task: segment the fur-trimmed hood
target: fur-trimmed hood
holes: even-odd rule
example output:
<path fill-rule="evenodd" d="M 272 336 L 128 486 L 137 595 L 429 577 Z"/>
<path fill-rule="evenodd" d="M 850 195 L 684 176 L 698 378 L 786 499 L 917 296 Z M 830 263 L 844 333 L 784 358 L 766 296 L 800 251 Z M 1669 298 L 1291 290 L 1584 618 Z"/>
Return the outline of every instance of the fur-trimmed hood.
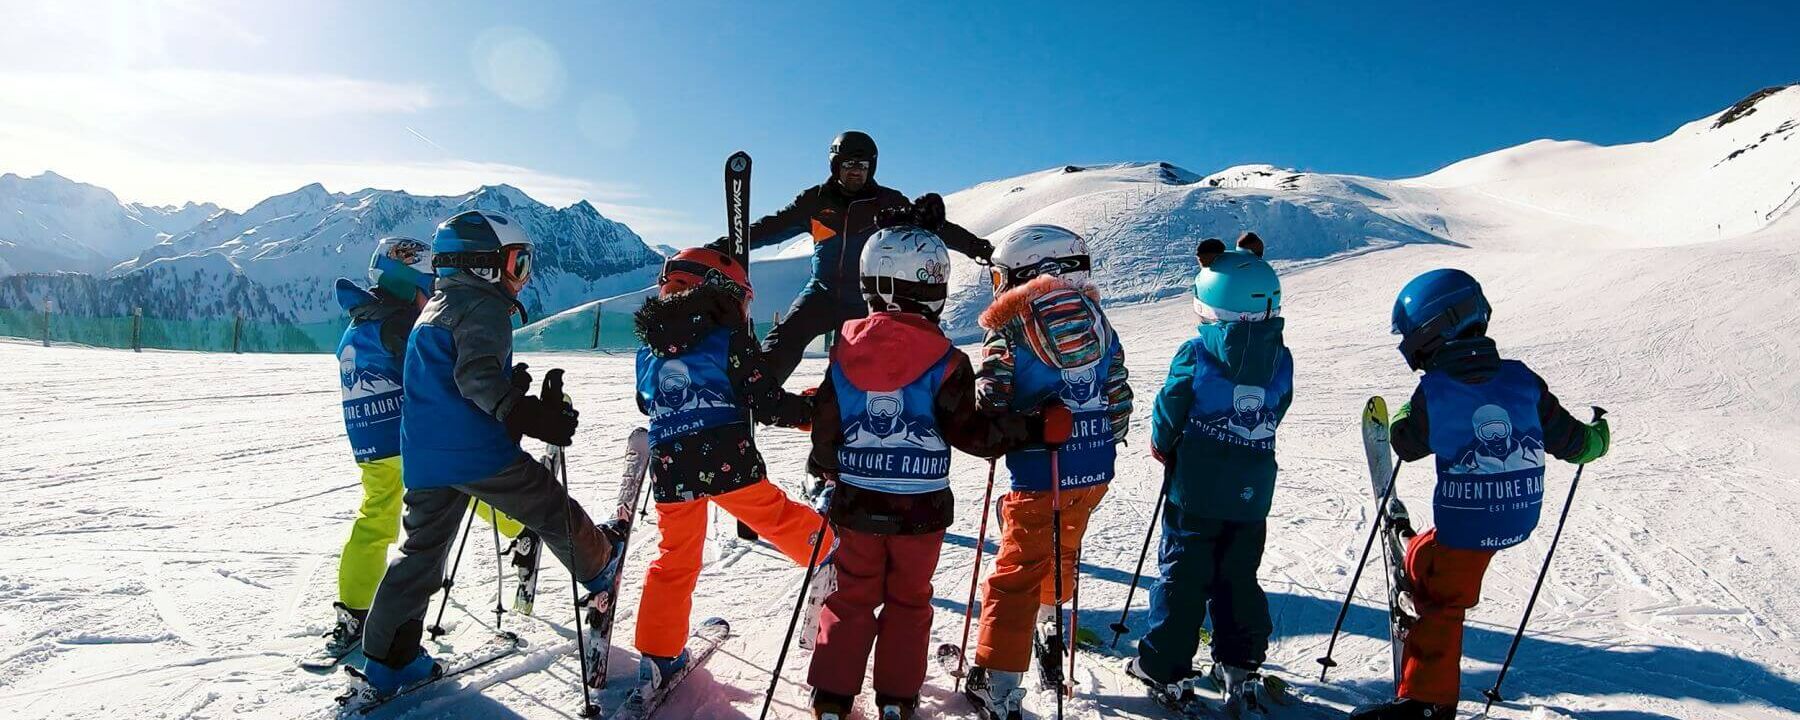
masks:
<path fill-rule="evenodd" d="M 1112 344 L 1112 329 L 1101 311 L 1099 291 L 1090 283 L 1072 283 L 1060 276 L 1044 275 L 1000 294 L 979 318 L 980 326 L 990 331 L 1001 332 L 1029 346 L 1038 358 L 1058 369 L 1084 366 L 1098 360 Z"/>
<path fill-rule="evenodd" d="M 658 357 L 670 357 L 683 353 L 717 328 L 744 324 L 742 301 L 724 289 L 703 285 L 670 296 L 649 298 L 633 316 L 636 337 Z"/>

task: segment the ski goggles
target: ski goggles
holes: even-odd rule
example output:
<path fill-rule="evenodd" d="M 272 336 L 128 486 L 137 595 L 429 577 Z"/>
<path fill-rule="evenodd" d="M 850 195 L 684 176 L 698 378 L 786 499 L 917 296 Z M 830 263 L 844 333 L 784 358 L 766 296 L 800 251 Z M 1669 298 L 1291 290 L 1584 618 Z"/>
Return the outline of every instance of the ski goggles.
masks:
<path fill-rule="evenodd" d="M 1015 268 L 1006 268 L 1004 271 L 1008 287 L 1020 285 L 1042 275 L 1065 275 L 1070 273 L 1090 271 L 1091 266 L 1089 255 L 1074 255 L 1062 257 L 1049 258 L 1032 265 Z M 995 267 L 994 272 L 1001 273 L 1001 268 Z"/>
<path fill-rule="evenodd" d="M 529 277 L 532 269 L 532 252 L 530 246 L 516 245 L 502 249 L 502 269 L 503 277 L 515 281 L 523 281 Z"/>
<path fill-rule="evenodd" d="M 753 295 L 752 291 L 717 268 L 693 260 L 672 259 L 665 261 L 661 274 L 658 278 L 658 286 L 675 285 L 677 291 L 704 284 L 718 286 L 739 297 L 748 299 Z M 690 278 L 679 277 L 684 275 Z"/>
<path fill-rule="evenodd" d="M 868 170 L 873 167 L 873 161 L 864 159 L 846 159 L 838 161 L 838 166 L 840 170 Z"/>

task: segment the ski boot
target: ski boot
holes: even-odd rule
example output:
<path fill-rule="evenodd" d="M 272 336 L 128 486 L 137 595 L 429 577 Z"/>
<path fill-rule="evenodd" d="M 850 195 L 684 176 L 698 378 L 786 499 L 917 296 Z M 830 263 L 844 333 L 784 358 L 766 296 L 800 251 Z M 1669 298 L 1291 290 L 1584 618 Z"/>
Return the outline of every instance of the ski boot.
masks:
<path fill-rule="evenodd" d="M 1407 698 L 1397 698 L 1385 703 L 1357 708 L 1351 715 L 1351 720 L 1449 720 L 1456 717 L 1456 708 L 1455 704 L 1445 705 L 1437 705 Z"/>
<path fill-rule="evenodd" d="M 351 675 L 361 681 L 365 687 L 351 690 L 354 694 L 375 700 L 385 699 L 410 687 L 430 680 L 443 672 L 442 667 L 421 647 L 415 656 L 403 666 L 395 667 L 371 657 L 358 672 Z"/>
<path fill-rule="evenodd" d="M 849 720 L 856 698 L 828 692 L 814 688 L 812 692 L 812 717 L 816 720 Z"/>
<path fill-rule="evenodd" d="M 912 720 L 916 711 L 918 701 L 917 697 L 903 698 L 877 693 L 876 698 L 880 720 Z"/>
<path fill-rule="evenodd" d="M 1022 703 L 1027 693 L 1021 686 L 1023 673 L 1017 672 L 991 670 L 979 665 L 971 667 L 966 679 L 963 692 L 986 720 L 1023 720 Z"/>
<path fill-rule="evenodd" d="M 1151 698 L 1166 709 L 1185 717 L 1203 716 L 1207 714 L 1199 699 L 1195 687 L 1200 678 L 1196 673 L 1167 682 L 1151 676 L 1141 665 L 1141 658 L 1133 657 L 1126 666 L 1126 674 L 1144 685 Z"/>
<path fill-rule="evenodd" d="M 342 657 L 352 652 L 362 641 L 363 625 L 368 613 L 367 609 L 353 609 L 341 602 L 334 602 L 333 606 L 338 620 L 327 641 L 324 652 L 335 657 Z"/>
<path fill-rule="evenodd" d="M 826 600 L 837 588 L 837 572 L 834 564 L 834 548 L 819 563 L 813 574 L 812 580 L 806 589 L 806 599 L 803 623 L 797 642 L 800 647 L 810 651 L 814 649 L 820 617 Z"/>
<path fill-rule="evenodd" d="M 1264 696 L 1262 676 L 1257 671 L 1222 663 L 1213 663 L 1211 679 L 1220 691 L 1223 698 L 1221 709 L 1226 716 L 1232 718 L 1256 717 L 1266 714 L 1266 709 L 1262 701 Z"/>
<path fill-rule="evenodd" d="M 533 614 L 537 587 L 537 576 L 542 548 L 541 540 L 537 533 L 529 529 L 523 529 L 513 541 L 510 548 L 511 562 L 517 580 L 513 611 L 519 614 L 529 616 Z"/>
<path fill-rule="evenodd" d="M 1065 658 L 1064 640 L 1057 634 L 1056 616 L 1060 609 L 1052 605 L 1040 605 L 1033 635 L 1033 650 L 1038 664 L 1040 689 L 1047 690 L 1063 691 L 1064 678 L 1063 673 Z"/>
<path fill-rule="evenodd" d="M 691 654 L 684 648 L 676 657 L 665 657 L 645 655 L 640 658 L 638 681 L 642 694 L 647 697 L 662 690 L 667 683 L 689 663 Z"/>

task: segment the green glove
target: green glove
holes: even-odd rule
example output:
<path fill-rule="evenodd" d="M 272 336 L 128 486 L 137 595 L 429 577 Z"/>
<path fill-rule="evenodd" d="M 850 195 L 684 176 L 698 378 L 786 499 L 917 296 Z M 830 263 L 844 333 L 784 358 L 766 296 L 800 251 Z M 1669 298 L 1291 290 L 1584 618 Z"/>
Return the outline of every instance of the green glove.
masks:
<path fill-rule="evenodd" d="M 1411 410 L 1409 401 L 1401 405 L 1393 415 L 1390 420 L 1390 426 L 1410 416 Z"/>
<path fill-rule="evenodd" d="M 1604 457 L 1610 449 L 1610 431 L 1608 421 L 1603 417 L 1585 426 L 1583 449 L 1573 457 L 1568 461 L 1578 464 L 1586 464 Z"/>

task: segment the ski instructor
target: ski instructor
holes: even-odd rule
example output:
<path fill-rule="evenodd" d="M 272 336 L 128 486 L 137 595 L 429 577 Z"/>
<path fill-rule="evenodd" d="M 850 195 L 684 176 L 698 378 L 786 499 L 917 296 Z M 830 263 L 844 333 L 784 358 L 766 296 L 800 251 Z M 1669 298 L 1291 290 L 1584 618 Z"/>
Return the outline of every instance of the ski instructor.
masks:
<path fill-rule="evenodd" d="M 992 256 L 993 244 L 946 220 L 942 197 L 933 192 L 910 202 L 902 192 L 876 184 L 874 179 L 878 156 L 875 140 L 862 131 L 848 130 L 835 137 L 829 152 L 831 178 L 800 193 L 786 207 L 753 223 L 748 232 L 750 249 L 774 244 L 806 231 L 813 240 L 812 275 L 782 320 L 770 330 L 763 343 L 767 370 L 779 385 L 787 380 L 803 356 L 804 350 L 815 338 L 838 329 L 843 322 L 868 315 L 859 280 L 859 258 L 865 243 L 878 228 L 878 220 L 915 224 L 940 236 L 948 248 L 985 263 Z M 716 250 L 728 251 L 724 237 L 708 246 Z"/>

